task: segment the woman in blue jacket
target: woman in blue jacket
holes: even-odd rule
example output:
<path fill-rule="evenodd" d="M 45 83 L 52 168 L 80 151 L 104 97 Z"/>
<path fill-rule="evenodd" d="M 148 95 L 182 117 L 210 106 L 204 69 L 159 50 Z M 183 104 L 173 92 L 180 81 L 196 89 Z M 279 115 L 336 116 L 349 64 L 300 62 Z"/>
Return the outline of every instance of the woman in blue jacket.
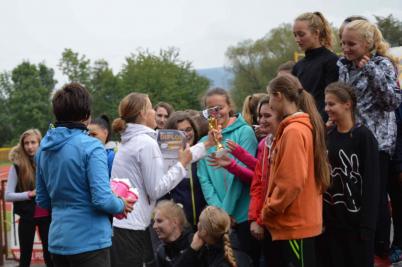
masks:
<path fill-rule="evenodd" d="M 86 126 L 90 117 L 90 95 L 84 87 L 77 83 L 66 84 L 61 90 L 55 93 L 52 101 L 54 114 L 57 121 L 54 128 L 49 129 L 41 144 L 36 156 L 36 187 L 37 193 L 36 202 L 40 207 L 52 210 L 52 220 L 49 233 L 49 250 L 52 254 L 54 266 L 95 267 L 110 266 L 111 225 L 107 215 L 111 214 L 126 213 L 132 211 L 132 205 L 125 200 L 117 198 L 112 192 L 109 184 L 106 154 L 101 143 L 87 134 Z"/>

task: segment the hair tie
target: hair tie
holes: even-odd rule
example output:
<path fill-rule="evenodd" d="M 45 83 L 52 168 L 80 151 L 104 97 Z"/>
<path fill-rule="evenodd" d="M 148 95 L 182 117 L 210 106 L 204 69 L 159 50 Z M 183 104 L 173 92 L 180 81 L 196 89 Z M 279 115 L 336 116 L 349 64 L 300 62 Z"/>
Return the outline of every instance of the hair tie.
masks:
<path fill-rule="evenodd" d="M 302 93 L 304 89 L 301 87 L 302 88 L 298 88 L 298 93 L 301 94 Z"/>
<path fill-rule="evenodd" d="M 138 112 L 137 114 L 136 114 L 129 116 L 121 116 L 119 117 L 127 123 L 132 122 L 134 122 L 136 120 L 139 114 Z"/>

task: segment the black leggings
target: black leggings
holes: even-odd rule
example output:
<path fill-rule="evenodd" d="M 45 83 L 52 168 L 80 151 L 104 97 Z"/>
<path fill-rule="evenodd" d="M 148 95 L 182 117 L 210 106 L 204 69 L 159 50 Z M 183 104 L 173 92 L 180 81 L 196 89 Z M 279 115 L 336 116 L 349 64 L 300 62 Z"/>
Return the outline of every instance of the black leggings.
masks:
<path fill-rule="evenodd" d="M 36 226 L 38 227 L 43 249 L 43 256 L 47 267 L 51 267 L 53 266 L 48 249 L 48 236 L 49 228 L 51 220 L 50 217 L 39 217 L 41 218 L 26 219 L 22 218 L 19 220 L 18 231 L 18 235 L 20 247 L 20 267 L 29 267 L 31 262 L 32 253 L 35 234 Z"/>

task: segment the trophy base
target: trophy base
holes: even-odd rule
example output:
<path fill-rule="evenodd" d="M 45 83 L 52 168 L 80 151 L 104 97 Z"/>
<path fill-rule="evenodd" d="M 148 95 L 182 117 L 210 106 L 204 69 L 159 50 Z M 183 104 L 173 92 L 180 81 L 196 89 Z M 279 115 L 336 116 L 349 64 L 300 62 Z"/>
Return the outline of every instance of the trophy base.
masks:
<path fill-rule="evenodd" d="M 221 158 L 223 155 L 227 154 L 227 150 L 225 149 L 219 149 L 221 150 L 217 150 L 215 153 L 215 155 L 217 158 Z"/>

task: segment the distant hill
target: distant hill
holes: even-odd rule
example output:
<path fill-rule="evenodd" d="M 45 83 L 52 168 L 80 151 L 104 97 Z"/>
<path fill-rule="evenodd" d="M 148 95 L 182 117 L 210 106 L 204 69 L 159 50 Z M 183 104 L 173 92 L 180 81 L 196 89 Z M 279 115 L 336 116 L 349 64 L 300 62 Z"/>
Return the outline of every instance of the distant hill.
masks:
<path fill-rule="evenodd" d="M 207 78 L 211 81 L 211 83 L 210 87 L 221 87 L 228 90 L 231 88 L 231 83 L 234 77 L 232 72 L 224 69 L 223 67 L 219 67 L 215 68 L 197 69 L 196 71 L 198 74 Z"/>

